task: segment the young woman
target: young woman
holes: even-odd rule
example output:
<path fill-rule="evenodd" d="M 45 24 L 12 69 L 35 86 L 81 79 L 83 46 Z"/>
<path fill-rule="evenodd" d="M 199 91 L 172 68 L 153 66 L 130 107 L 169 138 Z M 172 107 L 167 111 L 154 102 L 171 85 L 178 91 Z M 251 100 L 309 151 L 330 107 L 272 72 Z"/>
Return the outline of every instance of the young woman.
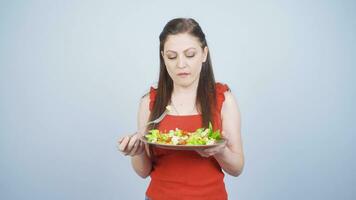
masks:
<path fill-rule="evenodd" d="M 138 115 L 138 127 L 145 127 L 146 123 L 159 117 L 165 111 L 167 104 L 173 108 L 160 123 L 147 128 L 156 128 L 162 131 L 178 128 L 187 131 L 192 132 L 201 127 L 207 127 L 211 121 L 214 129 L 219 129 L 227 142 L 220 145 L 202 150 L 193 150 L 189 151 L 179 150 L 169 150 L 145 145 L 139 139 L 147 129 L 141 130 L 134 134 L 123 137 L 119 141 L 119 149 L 126 155 L 130 155 L 133 168 L 137 174 L 144 178 L 150 175 L 151 181 L 146 193 L 146 198 L 153 200 L 167 200 L 180 199 L 198 200 L 217 199 L 222 200 L 227 199 L 227 193 L 225 188 L 223 171 L 228 174 L 234 176 L 241 174 L 244 164 L 244 159 L 240 129 L 240 114 L 236 100 L 226 84 L 216 83 L 214 77 L 209 51 L 205 35 L 197 22 L 190 18 L 177 18 L 168 22 L 160 35 L 160 47 L 159 51 L 160 61 L 160 71 L 157 89 L 151 86 L 150 92 L 141 99 Z"/>

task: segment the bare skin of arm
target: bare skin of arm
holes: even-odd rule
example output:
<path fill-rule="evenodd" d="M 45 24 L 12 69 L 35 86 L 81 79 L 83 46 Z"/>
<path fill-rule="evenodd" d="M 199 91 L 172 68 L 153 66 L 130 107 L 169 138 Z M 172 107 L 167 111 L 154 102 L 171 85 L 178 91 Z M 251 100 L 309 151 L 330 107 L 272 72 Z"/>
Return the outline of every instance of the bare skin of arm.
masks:
<path fill-rule="evenodd" d="M 239 108 L 236 100 L 231 92 L 225 92 L 225 100 L 223 104 L 221 112 L 222 122 L 222 128 L 223 126 L 222 134 L 227 142 L 221 145 L 203 150 L 198 151 L 199 154 L 204 157 L 214 156 L 220 165 L 223 170 L 227 173 L 233 176 L 239 176 L 242 172 L 244 165 L 244 156 L 242 144 L 241 133 L 241 121 Z"/>
<path fill-rule="evenodd" d="M 119 149 L 123 154 L 131 156 L 131 162 L 132 166 L 135 171 L 140 177 L 145 178 L 149 175 L 152 169 L 152 164 L 150 158 L 148 154 L 148 149 L 143 142 L 138 139 L 144 134 L 145 128 L 141 129 L 143 130 L 138 130 L 138 132 L 134 134 L 125 136 L 119 140 Z M 140 103 L 138 112 L 137 125 L 138 129 L 144 126 L 147 122 L 150 114 L 149 107 L 149 96 L 147 95 L 142 98 Z"/>

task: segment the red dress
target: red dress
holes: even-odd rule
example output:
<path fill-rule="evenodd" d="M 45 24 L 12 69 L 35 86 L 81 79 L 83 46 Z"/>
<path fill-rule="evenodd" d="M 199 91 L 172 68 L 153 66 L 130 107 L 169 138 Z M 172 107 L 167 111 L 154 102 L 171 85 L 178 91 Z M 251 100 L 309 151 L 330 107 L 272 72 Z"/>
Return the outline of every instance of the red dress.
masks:
<path fill-rule="evenodd" d="M 150 175 L 151 181 L 145 195 L 152 200 L 227 200 L 227 195 L 224 182 L 224 174 L 220 166 L 214 157 L 204 158 L 194 151 L 170 150 L 158 148 L 152 148 L 155 156 L 155 161 L 153 165 L 153 169 Z M 178 128 L 182 130 L 193 132 L 198 128 L 202 127 L 202 115 L 189 115 L 181 116 L 167 115 L 161 122 L 158 127 L 159 130 L 164 131 Z M 221 109 L 224 99 L 224 92 L 229 90 L 228 86 L 220 83 L 216 84 L 217 107 L 214 113 L 214 129 L 218 129 L 222 130 L 221 123 Z M 150 94 L 150 110 L 152 110 L 157 91 L 151 87 Z"/>

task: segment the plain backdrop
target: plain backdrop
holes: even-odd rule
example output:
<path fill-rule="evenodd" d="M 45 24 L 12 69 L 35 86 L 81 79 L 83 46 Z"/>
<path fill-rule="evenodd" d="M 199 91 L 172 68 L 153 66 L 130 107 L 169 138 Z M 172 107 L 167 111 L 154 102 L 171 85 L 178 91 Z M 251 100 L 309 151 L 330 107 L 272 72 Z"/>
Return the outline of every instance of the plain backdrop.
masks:
<path fill-rule="evenodd" d="M 216 79 L 229 85 L 240 106 L 242 118 L 242 134 L 246 160 L 244 171 L 239 177 L 226 176 L 226 185 L 230 199 L 251 200 L 295 200 L 336 199 L 349 200 L 356 199 L 355 125 L 356 75 L 356 1 L 307 0 L 289 1 L 268 0 L 252 1 L 116 1 L 87 1 L 81 0 L 55 1 L 15 0 L 0 2 L 0 195 L 0 199 L 9 200 L 31 199 L 42 200 L 92 200 L 143 199 L 149 180 L 138 177 L 131 168 L 130 159 L 120 154 L 116 148 L 116 140 L 121 136 L 136 132 L 136 119 L 139 100 L 157 80 L 159 64 L 159 35 L 166 23 L 176 17 L 192 17 L 198 21 L 206 35 L 212 58 Z"/>

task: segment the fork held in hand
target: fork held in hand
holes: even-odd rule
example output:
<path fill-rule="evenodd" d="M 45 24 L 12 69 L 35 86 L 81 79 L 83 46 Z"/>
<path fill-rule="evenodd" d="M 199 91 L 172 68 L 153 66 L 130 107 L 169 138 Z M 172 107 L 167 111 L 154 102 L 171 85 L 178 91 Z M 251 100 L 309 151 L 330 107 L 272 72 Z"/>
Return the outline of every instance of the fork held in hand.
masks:
<path fill-rule="evenodd" d="M 167 105 L 165 111 L 156 119 L 148 122 L 144 125 L 139 128 L 139 130 L 140 130 L 145 127 L 146 127 L 151 124 L 156 124 L 162 121 L 164 117 L 168 114 L 169 111 L 171 111 L 171 106 Z"/>

